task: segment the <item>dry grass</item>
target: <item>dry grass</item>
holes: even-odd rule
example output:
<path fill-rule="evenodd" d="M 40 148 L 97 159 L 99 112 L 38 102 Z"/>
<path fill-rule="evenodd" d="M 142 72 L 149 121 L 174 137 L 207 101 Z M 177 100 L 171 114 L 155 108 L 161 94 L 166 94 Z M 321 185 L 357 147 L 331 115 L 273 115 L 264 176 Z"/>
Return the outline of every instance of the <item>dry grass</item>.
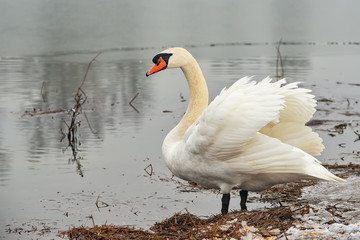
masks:
<path fill-rule="evenodd" d="M 217 215 L 204 219 L 202 219 L 188 212 L 184 213 L 176 213 L 171 217 L 166 219 L 161 222 L 156 224 L 149 229 L 152 231 L 139 230 L 111 225 L 93 226 L 95 227 L 82 227 L 74 228 L 62 233 L 62 236 L 71 239 L 84 239 L 95 240 L 110 239 L 114 240 L 127 239 L 196 239 L 235 238 L 248 234 L 251 228 L 252 233 L 265 238 L 282 234 L 293 225 L 294 220 L 293 215 L 301 214 L 305 214 L 309 212 L 309 207 L 308 205 L 292 210 L 291 207 L 277 207 L 264 210 L 244 211 L 235 211 L 225 215 Z M 283 231 L 272 231 L 275 229 L 280 229 Z"/>

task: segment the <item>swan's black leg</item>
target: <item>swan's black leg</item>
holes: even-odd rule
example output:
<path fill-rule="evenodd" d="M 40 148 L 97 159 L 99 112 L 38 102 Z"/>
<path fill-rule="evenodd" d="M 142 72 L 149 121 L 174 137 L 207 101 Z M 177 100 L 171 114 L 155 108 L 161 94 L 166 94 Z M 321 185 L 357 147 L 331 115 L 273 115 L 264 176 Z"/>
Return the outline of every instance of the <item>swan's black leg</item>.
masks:
<path fill-rule="evenodd" d="M 227 214 L 229 209 L 230 195 L 230 193 L 226 193 L 228 194 L 223 194 L 222 199 L 222 204 L 221 213 L 223 214 Z"/>
<path fill-rule="evenodd" d="M 249 192 L 245 190 L 241 190 L 240 193 L 241 200 L 240 202 L 241 210 L 247 210 L 246 204 L 248 193 Z"/>

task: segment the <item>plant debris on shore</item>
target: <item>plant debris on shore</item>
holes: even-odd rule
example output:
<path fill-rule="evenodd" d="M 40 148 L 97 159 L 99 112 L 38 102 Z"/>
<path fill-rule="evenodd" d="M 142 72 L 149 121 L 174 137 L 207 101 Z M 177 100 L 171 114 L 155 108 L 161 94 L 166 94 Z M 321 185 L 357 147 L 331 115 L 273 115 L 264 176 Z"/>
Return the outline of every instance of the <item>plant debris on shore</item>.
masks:
<path fill-rule="evenodd" d="M 94 226 L 90 228 L 81 226 L 83 227 L 74 228 L 62 233 L 62 235 L 71 239 L 89 239 L 93 240 L 108 239 L 116 240 L 121 239 L 193 239 L 239 238 L 250 233 L 259 237 L 273 237 L 278 235 L 290 228 L 295 220 L 293 217 L 294 214 L 305 214 L 309 212 L 309 206 L 307 205 L 298 208 L 288 207 L 276 207 L 264 210 L 242 211 L 234 211 L 226 215 L 217 215 L 202 219 L 186 211 L 186 213 L 176 213 L 171 217 L 166 219 L 159 223 L 157 223 L 148 230 L 139 230 L 111 225 Z"/>

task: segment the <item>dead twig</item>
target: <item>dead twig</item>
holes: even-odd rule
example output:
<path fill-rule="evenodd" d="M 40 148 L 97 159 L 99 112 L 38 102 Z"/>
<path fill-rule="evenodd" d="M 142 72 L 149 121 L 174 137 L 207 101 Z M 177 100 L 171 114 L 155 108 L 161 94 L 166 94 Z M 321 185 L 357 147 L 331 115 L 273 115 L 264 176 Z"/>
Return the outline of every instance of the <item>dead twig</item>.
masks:
<path fill-rule="evenodd" d="M 192 215 L 188 210 L 186 207 L 185 210 L 187 213 L 187 214 L 191 221 L 194 227 L 196 227 L 197 224 L 195 222 L 192 217 Z"/>
<path fill-rule="evenodd" d="M 93 226 L 94 228 L 96 226 L 94 220 L 93 215 L 91 215 L 88 217 L 92 220 Z"/>
<path fill-rule="evenodd" d="M 138 113 L 140 113 L 138 110 L 132 103 L 137 97 L 139 94 L 139 92 L 137 92 L 135 96 L 130 100 L 129 105 Z"/>
<path fill-rule="evenodd" d="M 45 101 L 46 103 L 46 84 L 45 79 L 42 84 L 41 91 L 41 95 L 44 103 Z"/>
<path fill-rule="evenodd" d="M 360 141 L 360 134 L 356 131 L 353 132 L 357 135 L 358 138 L 353 141 L 355 142 Z"/>
<path fill-rule="evenodd" d="M 89 70 L 92 64 L 101 53 L 100 51 L 88 64 L 87 69 L 84 76 L 82 81 L 78 89 L 77 94 L 78 94 L 80 90 L 81 90 L 83 85 L 85 81 Z"/>
<path fill-rule="evenodd" d="M 280 51 L 280 47 L 282 42 L 282 39 L 280 39 L 276 48 L 277 49 L 277 53 L 276 68 L 276 77 L 277 79 L 285 77 L 284 76 L 284 72 L 283 63 Z M 280 69 L 281 71 L 279 75 L 279 63 L 280 65 Z"/>
<path fill-rule="evenodd" d="M 152 176 L 153 172 L 153 169 L 152 164 L 149 164 L 145 169 L 144 167 L 144 171 L 150 176 Z M 148 170 L 150 167 L 150 173 Z"/>
<path fill-rule="evenodd" d="M 110 206 L 110 205 L 102 201 L 99 201 L 100 195 L 97 197 L 97 199 L 95 203 L 96 206 L 99 212 L 100 212 L 100 208 L 105 208 Z"/>
<path fill-rule="evenodd" d="M 25 111 L 25 112 L 22 116 L 26 115 L 33 116 L 43 115 L 48 114 L 52 114 L 68 112 L 69 111 L 64 109 L 50 110 L 42 111 L 38 111 L 35 109 L 32 111 Z"/>
<path fill-rule="evenodd" d="M 280 219 L 279 218 L 279 223 L 281 230 L 284 235 L 285 239 L 288 240 L 286 232 L 284 229 L 283 225 Z"/>
<path fill-rule="evenodd" d="M 339 143 L 338 146 L 342 148 L 345 148 L 346 144 L 347 143 Z"/>

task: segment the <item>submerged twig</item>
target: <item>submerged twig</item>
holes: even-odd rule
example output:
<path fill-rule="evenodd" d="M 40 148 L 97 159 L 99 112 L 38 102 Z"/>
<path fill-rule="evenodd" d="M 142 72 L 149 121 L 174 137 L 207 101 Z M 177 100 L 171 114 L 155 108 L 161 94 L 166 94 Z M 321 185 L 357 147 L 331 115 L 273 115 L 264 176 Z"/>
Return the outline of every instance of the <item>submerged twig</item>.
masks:
<path fill-rule="evenodd" d="M 282 39 L 280 39 L 276 48 L 277 49 L 277 53 L 276 68 L 276 77 L 277 79 L 282 78 L 284 77 L 284 73 L 282 57 L 281 58 L 280 48 L 282 41 Z M 279 75 L 279 65 L 280 63 L 280 68 L 281 72 Z"/>
<path fill-rule="evenodd" d="M 358 138 L 353 141 L 355 142 L 360 141 L 360 134 L 356 131 L 353 132 L 357 135 Z"/>
<path fill-rule="evenodd" d="M 60 138 L 60 142 L 64 141 L 62 140 L 65 139 L 66 135 L 63 131 L 61 127 L 60 130 L 61 135 L 62 134 L 61 140 Z M 68 124 L 63 120 L 66 125 Z"/>
<path fill-rule="evenodd" d="M 137 92 L 135 96 L 130 100 L 129 105 L 138 113 L 140 113 L 138 110 L 132 103 L 136 98 L 139 94 L 139 92 Z"/>
<path fill-rule="evenodd" d="M 68 128 L 67 138 L 68 140 L 68 147 L 71 147 L 72 153 L 73 156 L 72 161 L 75 161 L 77 165 L 77 170 L 80 176 L 83 177 L 83 172 L 81 168 L 82 166 L 77 156 L 78 151 L 78 147 L 77 130 L 79 125 L 80 127 L 80 121 L 76 122 L 76 116 L 80 113 L 76 113 L 74 110 L 70 125 Z"/>
<path fill-rule="evenodd" d="M 145 169 L 144 167 L 144 171 L 150 176 L 152 176 L 153 172 L 153 169 L 152 164 L 149 164 Z M 148 170 L 150 167 L 150 173 Z"/>
<path fill-rule="evenodd" d="M 46 84 L 45 79 L 42 84 L 41 91 L 41 95 L 44 103 L 45 101 L 46 103 Z"/>
<path fill-rule="evenodd" d="M 347 143 L 339 143 L 338 146 L 342 148 L 345 148 L 346 144 Z"/>
<path fill-rule="evenodd" d="M 91 132 L 95 135 L 99 134 L 98 133 L 98 132 L 93 129 L 90 123 L 86 114 L 86 112 L 83 112 L 88 125 Z"/>
<path fill-rule="evenodd" d="M 100 196 L 99 194 L 95 203 L 95 204 L 99 212 L 100 210 L 100 208 L 105 208 L 110 206 L 110 205 L 102 201 L 99 201 Z"/>

